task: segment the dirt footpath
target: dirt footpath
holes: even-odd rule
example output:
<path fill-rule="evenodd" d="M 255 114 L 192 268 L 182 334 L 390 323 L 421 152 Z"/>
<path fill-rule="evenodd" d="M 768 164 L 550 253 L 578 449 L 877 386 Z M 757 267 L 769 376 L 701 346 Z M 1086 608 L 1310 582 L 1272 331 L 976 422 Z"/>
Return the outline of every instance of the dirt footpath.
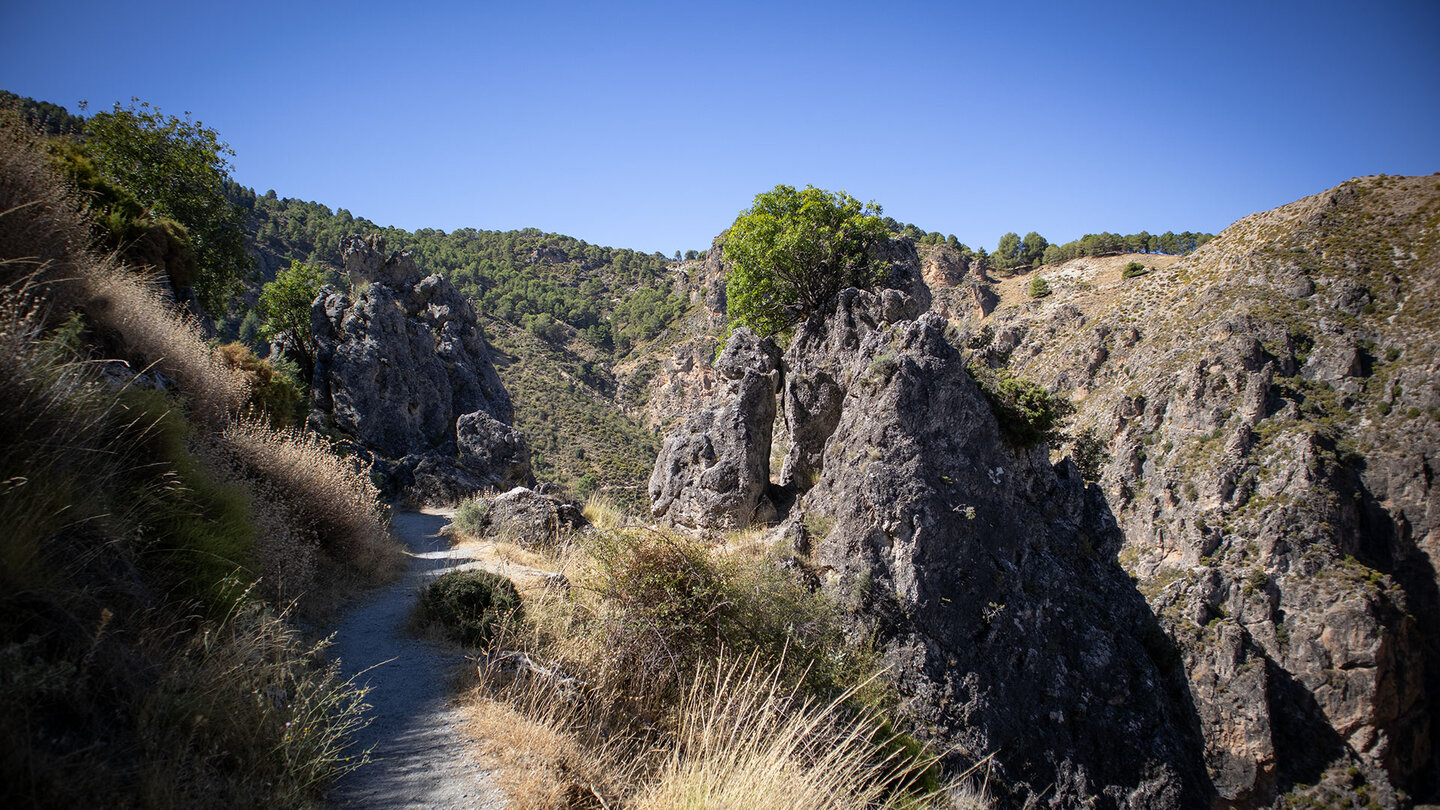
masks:
<path fill-rule="evenodd" d="M 371 724 L 360 734 L 360 748 L 374 746 L 372 763 L 341 780 L 326 796 L 331 808 L 502 808 L 505 801 L 489 775 L 470 754 L 476 746 L 462 734 L 463 716 L 451 703 L 449 686 L 454 673 L 467 662 L 455 648 L 411 636 L 405 627 L 422 583 L 467 560 L 463 553 L 449 550 L 447 540 L 437 532 L 449 522 L 445 514 L 404 512 L 395 514 L 391 525 L 413 556 L 405 578 L 360 600 L 341 616 L 331 653 L 341 661 L 344 674 L 370 686 Z"/>

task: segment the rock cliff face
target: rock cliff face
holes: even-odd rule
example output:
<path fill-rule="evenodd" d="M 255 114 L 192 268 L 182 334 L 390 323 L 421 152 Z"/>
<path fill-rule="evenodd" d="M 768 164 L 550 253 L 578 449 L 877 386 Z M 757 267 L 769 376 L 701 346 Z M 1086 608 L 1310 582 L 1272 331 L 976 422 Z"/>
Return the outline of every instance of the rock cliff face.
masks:
<path fill-rule="evenodd" d="M 999 301 L 992 289 L 993 282 L 982 269 L 975 267 L 952 246 L 940 244 L 923 246 L 922 263 L 923 279 L 930 289 L 934 299 L 932 309 L 948 318 L 955 319 L 972 315 L 983 317 L 991 312 Z"/>
<path fill-rule="evenodd" d="M 1076 431 L 1090 430 L 1107 458 L 1099 481 L 1126 537 L 1120 557 L 1179 649 L 1205 743 L 1206 763 L 1220 798 L 1241 807 L 1267 806 L 1282 795 L 1325 803 L 1356 795 L 1384 806 L 1404 806 L 1400 791 L 1432 801 L 1436 798 L 1435 722 L 1440 671 L 1436 568 L 1440 545 L 1440 505 L 1434 482 L 1440 466 L 1440 193 L 1435 178 L 1366 178 L 1237 223 L 1196 254 L 1140 278 L 1057 288 L 1047 300 L 1000 307 L 990 318 L 968 320 L 969 339 L 993 365 L 1005 365 L 1077 400 Z"/>
<path fill-rule="evenodd" d="M 312 308 L 312 331 L 318 346 L 313 384 L 316 410 L 378 457 L 378 466 L 390 476 L 390 487 L 415 502 L 452 501 L 486 487 L 508 488 L 530 483 L 529 452 L 521 436 L 511 426 L 513 415 L 510 399 L 494 369 L 470 302 L 440 275 L 423 276 L 408 254 L 386 254 L 383 239 L 351 237 L 341 242 L 345 268 L 358 295 L 355 299 L 330 287 L 324 289 Z"/>
<path fill-rule="evenodd" d="M 1068 460 L 1052 466 L 1044 446 L 1022 451 L 1005 445 L 985 397 L 965 370 L 965 361 L 944 337 L 945 321 L 935 315 L 886 322 L 880 297 L 859 294 L 834 317 L 807 323 L 787 356 L 835 368 L 840 395 L 839 419 L 823 442 L 819 475 L 789 519 L 803 529 L 825 587 L 862 617 L 857 632 L 879 639 L 908 714 L 941 750 L 956 747 L 971 760 L 995 752 L 998 781 L 1016 790 L 1016 798 L 1045 794 L 1056 806 L 1141 807 L 1203 807 L 1211 797 L 1174 652 L 1139 593 L 1115 560 L 1123 539 L 1097 488 L 1088 488 Z"/>
<path fill-rule="evenodd" d="M 1155 257 L 1148 275 L 1125 280 L 1110 258 L 1087 259 L 1087 268 L 1041 268 L 1056 293 L 1039 301 L 1023 296 L 1024 278 L 994 284 L 928 250 L 922 268 L 950 328 L 899 293 L 845 293 L 835 311 L 799 327 L 782 361 L 775 479 L 770 488 L 785 534 L 806 547 L 828 590 L 854 607 L 858 630 L 882 639 L 909 712 L 925 732 L 972 755 L 994 752 L 1005 779 L 1053 804 L 1134 807 L 1404 806 L 1440 797 L 1434 730 L 1440 705 L 1440 497 L 1440 182 L 1427 178 L 1366 178 L 1237 223 L 1192 257 Z M 1005 445 L 956 345 L 979 361 L 1037 381 L 1076 404 L 1068 448 L 1097 480 L 1087 487 L 1075 465 Z M 990 303 L 955 297 L 972 281 Z"/>
<path fill-rule="evenodd" d="M 966 371 L 964 359 L 945 339 L 945 321 L 932 314 L 915 321 L 923 304 L 897 289 L 843 292 L 832 313 L 814 316 L 798 329 L 782 364 L 789 493 L 799 496 L 778 532 L 800 538 L 825 588 L 854 611 L 856 637 L 879 640 L 908 714 L 923 734 L 963 762 L 994 752 L 998 780 L 1015 788 L 1017 798 L 1047 793 L 1060 805 L 1090 802 L 1102 807 L 1185 807 L 1206 805 L 1210 793 L 1175 654 L 1138 592 L 1114 559 L 1123 539 L 1096 488 L 1087 488 L 1068 461 L 1052 469 L 1044 450 L 1017 451 L 1003 444 L 989 405 Z M 730 379 L 754 381 L 747 400 L 737 384 L 668 440 L 651 482 L 656 514 L 665 518 L 687 493 L 710 492 L 695 480 L 713 476 L 733 493 L 764 493 L 767 469 L 759 463 L 743 468 L 744 475 L 715 475 L 716 459 L 767 459 L 772 437 L 760 427 L 774 402 L 774 353 L 755 351 L 755 337 L 738 329 L 718 363 Z M 755 517 L 741 510 L 689 509 L 679 525 L 732 529 Z M 756 429 L 735 431 L 739 401 L 747 401 Z"/>

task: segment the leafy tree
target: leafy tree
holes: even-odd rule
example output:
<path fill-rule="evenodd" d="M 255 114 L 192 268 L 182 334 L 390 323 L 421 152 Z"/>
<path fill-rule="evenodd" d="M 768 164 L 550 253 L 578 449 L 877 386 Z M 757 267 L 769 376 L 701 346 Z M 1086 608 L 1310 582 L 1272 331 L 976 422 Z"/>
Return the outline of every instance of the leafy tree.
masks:
<path fill-rule="evenodd" d="M 300 365 L 305 379 L 309 379 L 314 367 L 315 342 L 310 329 L 312 304 L 325 280 L 326 271 L 322 268 L 292 260 L 291 267 L 278 273 L 276 280 L 263 286 L 257 309 L 261 321 L 260 336 L 267 341 L 279 341 L 287 352 L 295 356 Z"/>
<path fill-rule="evenodd" d="M 1048 283 L 1043 277 L 1035 276 L 1029 283 L 1027 290 L 1029 296 L 1033 298 L 1042 298 L 1051 294 L 1052 291 Z"/>
<path fill-rule="evenodd" d="M 778 185 L 773 190 L 757 195 L 751 208 L 741 212 L 729 230 L 724 243 L 725 257 L 732 265 L 727 281 L 727 301 L 732 323 L 747 326 L 765 336 L 784 330 L 827 305 L 843 288 L 854 286 L 868 289 L 876 281 L 871 264 L 871 249 L 889 235 L 880 207 L 873 202 L 865 205 L 842 191 L 833 193 L 809 186 L 799 192 L 792 186 Z"/>
<path fill-rule="evenodd" d="M 117 103 L 112 111 L 97 113 L 85 122 L 85 147 L 98 171 L 110 181 L 129 191 L 138 201 L 159 216 L 171 218 L 183 225 L 194 245 L 198 266 L 196 293 L 205 309 L 216 316 L 224 313 L 252 264 L 244 249 L 244 222 L 242 214 L 226 197 L 225 188 L 233 151 L 200 121 L 163 115 L 159 109 L 134 99 L 128 108 Z"/>

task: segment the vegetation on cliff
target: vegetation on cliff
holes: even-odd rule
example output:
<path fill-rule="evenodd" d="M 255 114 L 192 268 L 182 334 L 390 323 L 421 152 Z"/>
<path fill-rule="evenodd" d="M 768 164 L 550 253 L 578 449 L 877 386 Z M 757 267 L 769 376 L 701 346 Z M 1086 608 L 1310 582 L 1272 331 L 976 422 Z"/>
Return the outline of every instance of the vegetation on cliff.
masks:
<path fill-rule="evenodd" d="M 875 282 L 870 251 L 890 234 L 876 203 L 863 204 L 842 191 L 832 193 L 810 186 L 802 190 L 779 184 L 773 190 L 756 195 L 751 207 L 740 213 L 724 237 L 724 254 L 731 267 L 726 282 L 727 311 L 733 324 L 748 327 L 763 337 L 778 333 L 824 307 L 843 289 L 850 287 L 869 289 Z"/>

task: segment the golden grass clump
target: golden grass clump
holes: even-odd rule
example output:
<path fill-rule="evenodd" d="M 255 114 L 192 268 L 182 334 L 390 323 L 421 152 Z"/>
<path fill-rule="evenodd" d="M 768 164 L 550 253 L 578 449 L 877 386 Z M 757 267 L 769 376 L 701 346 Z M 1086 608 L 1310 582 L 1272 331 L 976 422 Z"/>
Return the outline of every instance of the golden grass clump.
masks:
<path fill-rule="evenodd" d="M 871 715 L 844 710 L 845 693 L 828 703 L 818 703 L 781 684 L 779 668 L 762 672 L 753 659 L 745 666 L 719 659 L 707 675 L 696 678 L 680 709 L 679 727 L 669 753 L 657 776 L 631 805 L 637 810 L 676 810 L 680 808 L 745 808 L 749 810 L 851 810 L 925 806 L 939 795 L 915 795 L 903 788 L 916 782 L 933 760 L 907 761 L 884 751 L 881 721 Z"/>
<path fill-rule="evenodd" d="M 297 431 L 277 431 L 257 420 L 243 419 L 230 423 L 222 433 L 223 442 L 241 467 L 266 482 L 269 495 L 284 502 L 299 527 L 314 532 L 322 548 L 330 557 L 365 574 L 382 577 L 398 564 L 400 556 L 399 547 L 387 531 L 384 511 L 378 501 L 378 491 L 364 468 L 338 456 L 322 437 Z"/>
<path fill-rule="evenodd" d="M 599 531 L 613 531 L 639 523 L 634 517 L 610 495 L 597 491 L 588 496 L 582 510 L 584 517 Z"/>
<path fill-rule="evenodd" d="M 150 363 L 176 380 L 189 399 L 193 417 L 209 423 L 219 423 L 245 409 L 250 396 L 249 384 L 243 372 L 227 363 L 208 344 L 198 323 L 167 299 L 163 280 L 138 274 L 130 268 L 106 264 L 92 267 L 86 281 L 88 296 L 86 310 L 95 325 L 118 335 L 127 352 L 144 363 Z"/>

